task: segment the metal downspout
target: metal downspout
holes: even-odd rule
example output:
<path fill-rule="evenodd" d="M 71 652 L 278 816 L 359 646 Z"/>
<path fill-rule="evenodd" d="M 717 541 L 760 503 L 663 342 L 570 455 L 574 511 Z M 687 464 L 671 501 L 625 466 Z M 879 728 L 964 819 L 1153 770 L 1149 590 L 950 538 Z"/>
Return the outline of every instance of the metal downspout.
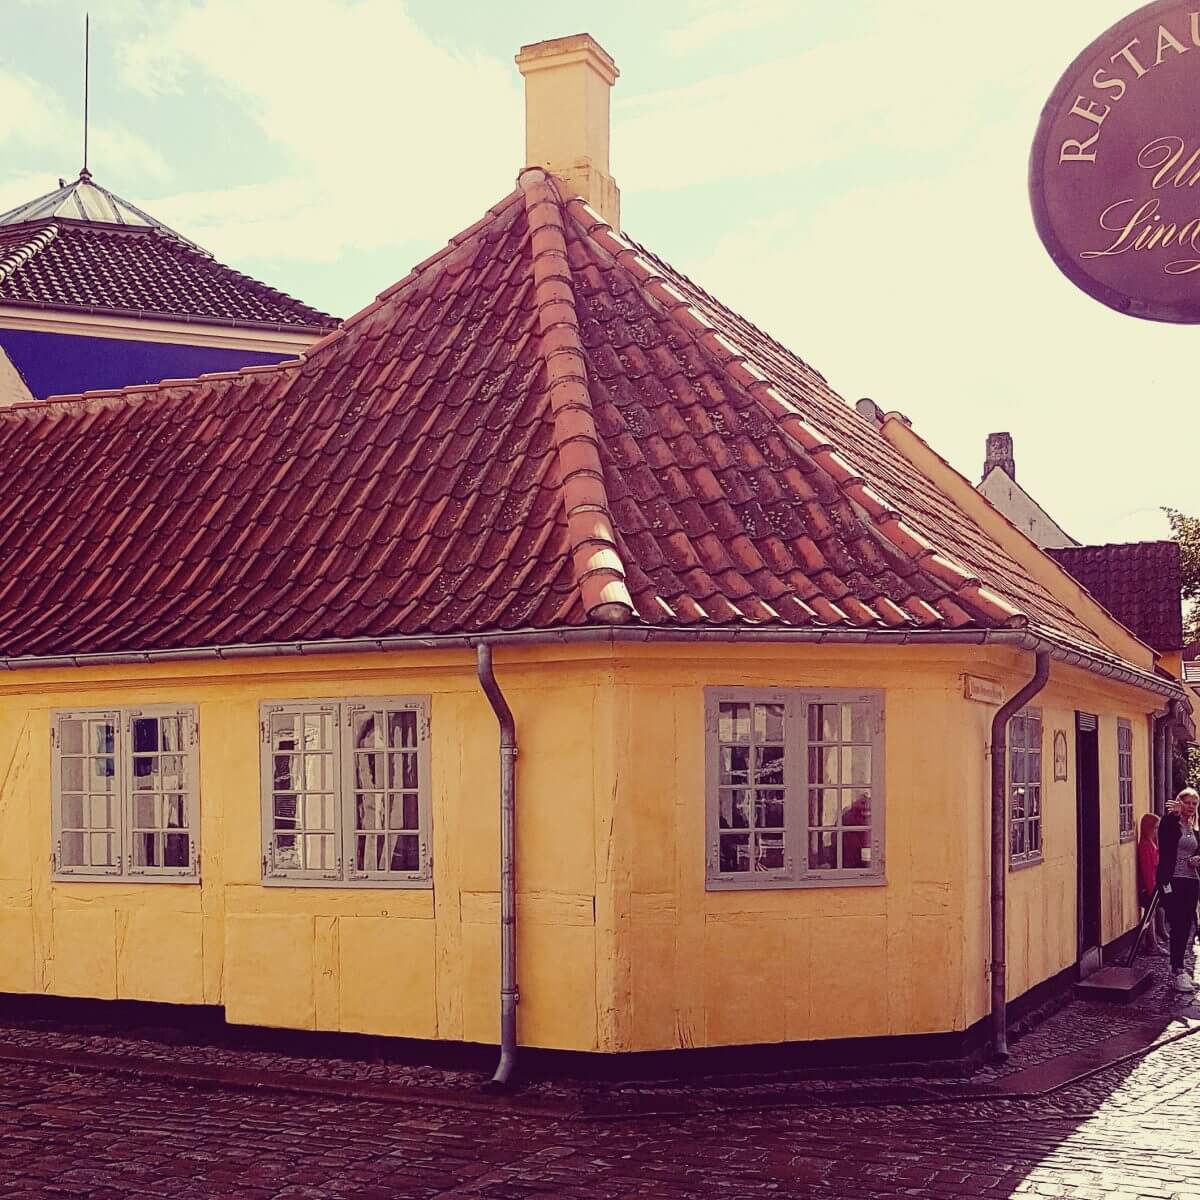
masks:
<path fill-rule="evenodd" d="M 514 718 L 494 675 L 491 645 L 482 641 L 477 647 L 477 678 L 497 718 L 499 729 L 500 783 L 500 898 L 501 924 L 500 1059 L 488 1088 L 498 1090 L 508 1087 L 516 1065 L 517 1053 L 517 1006 L 519 999 L 517 976 L 515 859 L 515 764 L 517 749 Z"/>
<path fill-rule="evenodd" d="M 991 731 L 991 1019 L 993 1056 L 999 1059 L 1007 1058 L 1006 931 L 1007 843 L 1008 832 L 1007 773 L 1007 728 L 1010 718 L 1043 689 L 1049 677 L 1050 653 L 1043 650 L 1036 652 L 1034 673 L 1030 681 L 994 714 Z"/>

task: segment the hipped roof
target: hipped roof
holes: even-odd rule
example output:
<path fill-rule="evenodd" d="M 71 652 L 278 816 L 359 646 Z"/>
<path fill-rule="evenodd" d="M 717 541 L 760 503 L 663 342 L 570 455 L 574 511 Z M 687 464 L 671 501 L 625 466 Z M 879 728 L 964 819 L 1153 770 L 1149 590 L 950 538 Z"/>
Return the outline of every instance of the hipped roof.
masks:
<path fill-rule="evenodd" d="M 1103 652 L 1097 636 L 841 399 L 814 369 L 638 244 L 617 235 L 541 170 L 526 170 L 511 196 L 295 362 L 0 411 L 0 656 L 71 655 L 287 642 L 622 625 L 692 629 L 743 627 L 926 631 L 1029 627 Z"/>

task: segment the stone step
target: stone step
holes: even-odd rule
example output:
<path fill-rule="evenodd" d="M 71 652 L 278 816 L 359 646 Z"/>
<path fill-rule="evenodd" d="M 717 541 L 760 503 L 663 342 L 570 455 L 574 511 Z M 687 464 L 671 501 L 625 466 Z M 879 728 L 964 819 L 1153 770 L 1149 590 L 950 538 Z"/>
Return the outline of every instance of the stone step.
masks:
<path fill-rule="evenodd" d="M 1145 968 L 1117 966 L 1106 966 L 1092 973 L 1075 985 L 1075 994 L 1081 999 L 1100 1000 L 1118 1003 L 1126 1003 L 1136 998 L 1152 986 L 1155 978 L 1153 972 Z"/>

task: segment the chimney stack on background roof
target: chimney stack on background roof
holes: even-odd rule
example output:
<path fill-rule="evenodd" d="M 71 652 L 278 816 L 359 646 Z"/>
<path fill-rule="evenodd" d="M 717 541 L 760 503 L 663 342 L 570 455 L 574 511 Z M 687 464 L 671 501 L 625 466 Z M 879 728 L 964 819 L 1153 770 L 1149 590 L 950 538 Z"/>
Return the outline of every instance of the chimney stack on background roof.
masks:
<path fill-rule="evenodd" d="M 986 440 L 986 455 L 983 476 L 985 480 L 994 468 L 1000 468 L 1015 482 L 1016 476 L 1012 434 L 1006 432 L 990 433 Z"/>
<path fill-rule="evenodd" d="M 515 59 L 525 82 L 526 120 L 526 166 L 542 166 L 562 179 L 615 229 L 619 230 L 619 189 L 609 173 L 610 113 L 610 91 L 619 73 L 610 55 L 588 34 L 584 33 L 523 46 Z"/>

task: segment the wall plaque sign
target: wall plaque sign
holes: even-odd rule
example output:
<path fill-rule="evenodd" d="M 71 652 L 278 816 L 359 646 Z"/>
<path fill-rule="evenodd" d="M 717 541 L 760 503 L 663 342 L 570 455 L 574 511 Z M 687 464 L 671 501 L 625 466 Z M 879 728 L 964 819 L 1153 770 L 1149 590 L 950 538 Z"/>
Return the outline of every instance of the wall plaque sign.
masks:
<path fill-rule="evenodd" d="M 1003 699 L 1003 694 L 1000 684 L 993 679 L 967 674 L 962 675 L 964 686 L 964 695 L 966 699 L 988 704 L 999 705 Z"/>
<path fill-rule="evenodd" d="M 1061 730 L 1057 730 L 1054 735 L 1053 742 L 1053 777 L 1056 782 L 1066 781 L 1068 777 L 1068 759 L 1067 740 L 1065 732 Z"/>
<path fill-rule="evenodd" d="M 1200 323 L 1200 5 L 1194 0 L 1158 0 L 1143 7 L 1096 39 L 1068 68 L 1042 112 L 1030 161 L 1030 190 L 1036 225 L 1043 243 L 1062 272 L 1087 294 L 1120 312 L 1149 320 Z"/>

